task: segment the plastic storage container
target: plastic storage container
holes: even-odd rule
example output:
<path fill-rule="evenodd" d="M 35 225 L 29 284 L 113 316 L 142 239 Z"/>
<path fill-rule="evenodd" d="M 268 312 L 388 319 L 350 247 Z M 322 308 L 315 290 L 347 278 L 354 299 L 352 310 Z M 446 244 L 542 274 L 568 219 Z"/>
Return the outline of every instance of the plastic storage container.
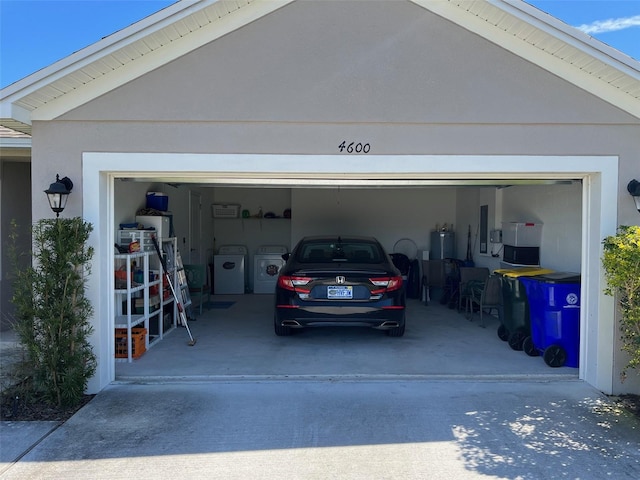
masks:
<path fill-rule="evenodd" d="M 520 222 L 502 222 L 503 236 L 502 244 L 518 247 L 538 247 L 541 245 L 542 231 L 542 223 Z"/>
<path fill-rule="evenodd" d="M 545 269 L 538 267 L 524 267 L 513 269 L 498 269 L 494 273 L 501 276 L 501 280 L 503 301 L 503 308 L 502 323 L 498 330 L 498 336 L 503 340 L 507 340 L 511 348 L 515 350 L 522 350 L 525 338 L 531 336 L 529 305 L 527 297 L 527 293 L 524 285 L 520 282 L 519 278 L 553 273 L 553 270 Z"/>
<path fill-rule="evenodd" d="M 580 324 L 580 291 L 581 281 L 580 274 L 568 272 L 556 272 L 528 278 L 522 278 L 521 281 L 525 287 L 529 301 L 531 328 L 531 344 L 523 347 L 527 353 L 541 354 L 546 364 L 551 367 L 567 366 L 577 368 L 579 364 Z"/>
<path fill-rule="evenodd" d="M 155 230 L 156 236 L 158 239 L 162 238 L 166 238 L 170 237 L 170 217 L 158 215 L 154 216 L 143 216 L 139 215 L 135 217 L 137 224 L 142 224 L 145 229 L 150 228 L 154 228 Z"/>
<path fill-rule="evenodd" d="M 155 209 L 161 211 L 168 211 L 168 197 L 165 193 L 159 192 L 147 192 L 146 197 L 146 207 L 151 209 Z"/>

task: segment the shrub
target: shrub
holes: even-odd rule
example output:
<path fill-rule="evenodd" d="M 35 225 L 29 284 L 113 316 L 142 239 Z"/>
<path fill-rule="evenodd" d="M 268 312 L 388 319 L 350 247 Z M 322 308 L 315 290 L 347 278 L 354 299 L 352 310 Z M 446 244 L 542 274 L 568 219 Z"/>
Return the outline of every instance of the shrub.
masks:
<path fill-rule="evenodd" d="M 15 330 L 26 352 L 26 361 L 30 370 L 29 386 L 35 394 L 58 407 L 74 405 L 81 401 L 89 379 L 95 373 L 96 359 L 88 340 L 92 328 L 88 321 L 93 312 L 92 306 L 85 296 L 86 277 L 90 272 L 90 261 L 93 255 L 93 249 L 85 244 L 93 227 L 79 218 L 65 219 L 43 219 L 32 226 L 33 243 L 32 262 L 27 268 L 19 269 L 14 236 L 11 256 L 15 265 L 13 302 L 15 307 Z"/>
<path fill-rule="evenodd" d="M 622 380 L 626 379 L 627 371 L 631 369 L 637 369 L 640 365 L 640 226 L 620 226 L 616 235 L 605 238 L 603 242 L 604 248 L 603 265 L 608 285 L 605 289 L 605 293 L 616 297 L 621 311 L 621 320 L 620 324 L 622 344 L 622 349 L 629 354 L 630 358 L 629 362 L 622 371 Z"/>

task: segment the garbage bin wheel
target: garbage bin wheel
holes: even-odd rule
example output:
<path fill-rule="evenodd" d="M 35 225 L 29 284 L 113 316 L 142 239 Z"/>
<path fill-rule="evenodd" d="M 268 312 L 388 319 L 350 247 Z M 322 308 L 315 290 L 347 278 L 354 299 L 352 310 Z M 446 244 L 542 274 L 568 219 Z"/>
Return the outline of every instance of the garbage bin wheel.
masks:
<path fill-rule="evenodd" d="M 501 324 L 498 328 L 497 333 L 498 337 L 503 341 L 507 341 L 508 337 L 509 337 L 509 333 L 507 329 L 504 325 Z"/>
<path fill-rule="evenodd" d="M 508 339 L 508 343 L 510 347 L 514 350 L 519 351 L 523 351 L 523 343 L 526 336 L 524 332 L 517 330 L 509 335 Z"/>
<path fill-rule="evenodd" d="M 523 343 L 523 351 L 529 356 L 534 357 L 539 356 L 539 353 L 532 340 L 531 336 L 527 336 L 524 340 Z"/>
<path fill-rule="evenodd" d="M 564 365 L 567 358 L 567 354 L 564 348 L 558 345 L 551 345 L 545 349 L 543 355 L 543 359 L 546 364 L 550 367 L 556 368 Z"/>

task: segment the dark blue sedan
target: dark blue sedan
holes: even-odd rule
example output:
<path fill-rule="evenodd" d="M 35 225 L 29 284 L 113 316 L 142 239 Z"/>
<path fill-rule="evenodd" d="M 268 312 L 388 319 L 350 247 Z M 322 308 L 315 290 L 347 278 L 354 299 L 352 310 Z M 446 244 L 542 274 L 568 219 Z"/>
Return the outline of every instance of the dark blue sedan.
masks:
<path fill-rule="evenodd" d="M 385 330 L 389 336 L 399 337 L 404 335 L 406 295 L 402 276 L 378 240 L 372 237 L 342 236 L 314 236 L 301 239 L 291 253 L 284 256 L 287 262 L 279 273 L 275 294 L 275 306 L 274 325 L 276 335 L 283 336 L 290 335 L 294 329 L 323 326 L 365 326 Z"/>

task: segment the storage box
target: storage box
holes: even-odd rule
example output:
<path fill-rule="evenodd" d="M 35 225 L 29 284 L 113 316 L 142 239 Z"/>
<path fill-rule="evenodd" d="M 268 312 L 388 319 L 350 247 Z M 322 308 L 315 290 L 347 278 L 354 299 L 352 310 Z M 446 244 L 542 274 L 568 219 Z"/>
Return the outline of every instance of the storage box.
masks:
<path fill-rule="evenodd" d="M 542 227 L 542 223 L 518 222 L 503 222 L 502 225 L 503 234 L 502 243 L 505 245 L 509 245 L 517 247 L 538 247 L 541 245 Z"/>
<path fill-rule="evenodd" d="M 140 241 L 140 251 L 150 251 L 155 252 L 155 249 L 152 238 L 153 234 L 157 237 L 156 231 L 146 230 L 117 230 L 117 244 L 124 246 L 128 246 L 132 241 Z"/>
<path fill-rule="evenodd" d="M 154 295 L 149 298 L 149 314 L 150 314 L 156 311 L 160 308 L 160 298 L 158 295 Z M 133 314 L 140 315 L 144 314 L 144 298 L 136 298 L 134 302 L 133 309 Z"/>
<path fill-rule="evenodd" d="M 145 340 L 147 329 L 135 327 L 131 329 L 132 351 L 132 358 L 138 358 L 146 351 Z M 115 358 L 128 358 L 128 353 L 127 328 L 115 328 Z"/>
<path fill-rule="evenodd" d="M 165 193 L 159 192 L 147 192 L 146 197 L 146 208 L 150 208 L 155 209 L 161 211 L 168 211 L 168 197 Z"/>
<path fill-rule="evenodd" d="M 235 218 L 239 218 L 240 214 L 240 204 L 212 204 L 212 214 L 213 218 L 229 218 L 233 219 Z"/>
<path fill-rule="evenodd" d="M 157 239 L 168 238 L 170 235 L 170 217 L 157 215 L 156 216 L 150 215 L 144 215 L 142 216 L 136 216 L 135 218 L 137 223 L 142 225 L 146 229 L 150 228 L 154 228 Z"/>

